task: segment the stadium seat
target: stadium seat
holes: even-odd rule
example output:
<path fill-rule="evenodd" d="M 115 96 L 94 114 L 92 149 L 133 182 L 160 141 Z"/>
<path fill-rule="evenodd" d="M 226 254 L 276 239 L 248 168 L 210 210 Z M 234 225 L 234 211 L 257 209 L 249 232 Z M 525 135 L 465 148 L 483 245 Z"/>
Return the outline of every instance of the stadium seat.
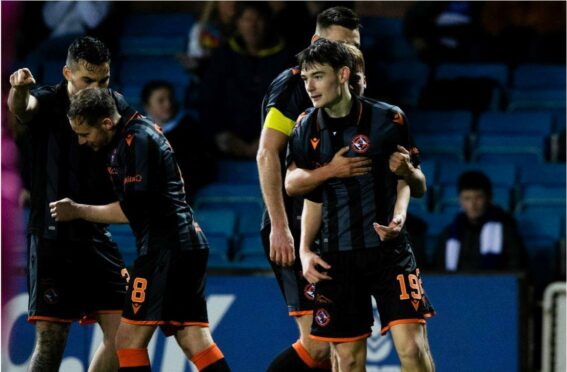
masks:
<path fill-rule="evenodd" d="M 270 264 L 265 255 L 262 244 L 261 238 L 259 235 L 255 236 L 251 236 L 241 239 L 238 245 L 235 256 L 235 261 L 241 265 L 239 266 L 254 269 L 270 269 Z"/>
<path fill-rule="evenodd" d="M 257 165 L 255 161 L 229 160 L 220 160 L 217 165 L 218 169 L 217 174 L 217 182 L 225 183 L 248 184 L 258 184 L 259 178 Z"/>
<path fill-rule="evenodd" d="M 552 187 L 551 186 L 531 185 L 525 186 L 520 194 L 516 207 L 516 212 L 527 212 L 536 210 L 542 213 L 544 212 L 548 214 L 547 218 L 557 218 L 565 215 L 566 196 L 565 195 L 565 185 Z"/>
<path fill-rule="evenodd" d="M 552 113 L 548 112 L 486 112 L 480 115 L 477 129 L 478 135 L 530 135 L 543 137 L 548 136 L 553 132 L 553 127 L 554 121 Z"/>
<path fill-rule="evenodd" d="M 149 14 L 131 14 L 123 18 L 123 35 L 154 36 L 187 36 L 195 21 L 195 17 L 191 14 L 187 13 L 171 13 Z"/>
<path fill-rule="evenodd" d="M 553 65 L 531 64 L 521 64 L 513 71 L 512 80 L 512 87 L 515 89 L 522 89 L 526 90 L 531 89 L 565 89 L 566 85 L 566 69 L 565 65 Z"/>
<path fill-rule="evenodd" d="M 427 257 L 430 259 L 432 258 L 437 247 L 439 243 L 440 236 L 443 231 L 453 220 L 454 216 L 446 213 L 432 213 L 420 211 L 411 211 L 418 217 L 425 221 L 427 225 L 427 229 L 425 235 L 425 248 Z"/>
<path fill-rule="evenodd" d="M 148 57 L 125 57 L 121 59 L 119 74 L 119 79 L 122 86 L 131 84 L 142 85 L 151 80 L 164 80 L 172 83 L 177 90 L 183 92 L 193 78 L 173 57 L 167 56 L 152 56 Z"/>
<path fill-rule="evenodd" d="M 420 151 L 420 155 L 423 160 L 456 161 L 465 161 L 465 149 L 467 145 L 467 139 L 465 136 L 456 134 L 432 134 L 428 135 L 418 134 L 413 136 Z"/>
<path fill-rule="evenodd" d="M 439 171 L 438 184 L 441 186 L 452 185 L 456 185 L 459 177 L 463 172 L 474 170 L 480 171 L 487 175 L 491 181 L 493 187 L 504 187 L 510 189 L 516 184 L 517 176 L 517 170 L 514 164 L 506 164 L 500 163 L 496 164 L 484 163 L 470 163 L 466 164 L 462 163 L 451 163 L 445 162 L 439 164 Z"/>
<path fill-rule="evenodd" d="M 470 78 L 487 78 L 496 81 L 502 87 L 507 86 L 508 78 L 508 67 L 504 64 L 472 64 L 450 63 L 445 63 L 438 66 L 435 72 L 435 79 L 454 79 L 463 77 Z"/>
<path fill-rule="evenodd" d="M 536 286 L 536 291 L 541 291 L 543 287 L 555 278 L 557 266 L 555 262 L 558 247 L 558 243 L 562 235 L 563 218 L 555 216 L 550 216 L 546 213 L 527 211 L 516 215 L 520 232 L 523 236 L 528 256 L 528 270 L 535 282 Z"/>
<path fill-rule="evenodd" d="M 411 111 L 406 113 L 412 133 L 416 134 L 443 134 L 441 135 L 457 134 L 465 136 L 471 131 L 473 119 L 471 112 L 463 111 Z"/>
<path fill-rule="evenodd" d="M 485 135 L 479 135 L 473 148 L 472 153 L 472 160 L 477 162 L 492 163 L 512 163 L 518 165 L 528 163 L 543 163 L 545 159 L 546 138 L 542 137 L 527 136 Z"/>
<path fill-rule="evenodd" d="M 124 36 L 120 38 L 120 54 L 123 56 L 151 56 L 174 55 L 177 53 L 182 53 L 186 48 L 186 36 L 152 36 Z"/>
<path fill-rule="evenodd" d="M 418 62 L 418 57 L 417 52 L 410 43 L 405 36 L 377 36 L 370 44 L 367 48 L 362 47 L 363 51 L 371 49 L 371 51 L 378 60 L 385 61 L 411 61 Z M 368 38 L 364 37 L 363 40 Z"/>
<path fill-rule="evenodd" d="M 519 165 L 520 181 L 520 185 L 523 187 L 531 185 L 535 185 L 555 187 L 565 187 L 566 181 L 566 167 L 564 163 L 548 163 L 538 164 L 528 163 Z"/>
<path fill-rule="evenodd" d="M 507 109 L 509 111 L 534 110 L 561 110 L 565 111 L 566 105 L 566 93 L 565 89 L 519 90 L 515 89 L 510 91 L 509 96 L 509 101 Z"/>

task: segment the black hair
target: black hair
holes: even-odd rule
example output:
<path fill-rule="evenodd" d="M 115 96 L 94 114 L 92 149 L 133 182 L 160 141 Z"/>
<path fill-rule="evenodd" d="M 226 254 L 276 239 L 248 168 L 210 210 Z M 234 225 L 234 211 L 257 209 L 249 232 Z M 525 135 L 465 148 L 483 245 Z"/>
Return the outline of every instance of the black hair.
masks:
<path fill-rule="evenodd" d="M 324 39 L 319 39 L 297 55 L 298 65 L 303 69 L 309 68 L 317 64 L 328 64 L 337 72 L 341 67 L 346 66 L 353 71 L 354 59 L 353 55 L 346 46 L 341 43 L 331 41 Z"/>
<path fill-rule="evenodd" d="M 360 19 L 356 13 L 353 10 L 343 6 L 338 6 L 329 8 L 320 13 L 317 17 L 317 27 L 324 29 L 334 25 L 341 26 L 346 28 L 350 30 L 356 30 L 360 28 Z"/>
<path fill-rule="evenodd" d="M 149 102 L 150 98 L 154 91 L 161 89 L 167 89 L 170 93 L 173 102 L 175 99 L 175 93 L 174 86 L 170 83 L 166 81 L 162 80 L 152 80 L 144 85 L 141 92 L 141 103 L 146 106 Z"/>
<path fill-rule="evenodd" d="M 458 181 L 458 191 L 459 193 L 466 190 L 479 190 L 484 191 L 486 195 L 490 198 L 492 197 L 492 185 L 490 180 L 483 172 L 474 170 L 475 171 L 468 171 L 461 174 Z"/>
<path fill-rule="evenodd" d="M 70 106 L 67 115 L 70 119 L 80 118 L 82 123 L 84 123 L 90 126 L 95 126 L 103 119 L 108 117 L 112 118 L 116 116 L 118 113 L 114 99 L 108 89 L 90 88 L 82 90 L 70 98 Z"/>
<path fill-rule="evenodd" d="M 81 60 L 83 60 L 90 64 L 98 66 L 111 62 L 110 52 L 106 45 L 98 39 L 90 36 L 86 36 L 74 40 L 68 49 L 67 59 L 66 62 L 67 66 L 72 67 L 72 65 L 77 63 Z"/>

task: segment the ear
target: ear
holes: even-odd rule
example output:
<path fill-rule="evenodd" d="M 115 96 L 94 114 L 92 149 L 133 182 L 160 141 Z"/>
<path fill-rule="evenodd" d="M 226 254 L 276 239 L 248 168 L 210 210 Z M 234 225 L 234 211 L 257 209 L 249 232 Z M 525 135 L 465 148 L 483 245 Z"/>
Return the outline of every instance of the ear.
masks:
<path fill-rule="evenodd" d="M 72 79 L 72 72 L 70 68 L 66 65 L 63 68 L 62 73 L 63 71 L 63 75 L 67 81 L 71 81 Z"/>
<path fill-rule="evenodd" d="M 102 120 L 101 127 L 109 131 L 113 129 L 115 125 L 113 121 L 110 117 L 107 117 Z"/>
<path fill-rule="evenodd" d="M 311 44 L 315 43 L 315 42 L 321 38 L 318 34 L 314 34 L 311 39 Z"/>
<path fill-rule="evenodd" d="M 342 84 L 349 81 L 350 77 L 351 70 L 347 66 L 343 66 L 339 71 L 339 80 L 341 84 Z"/>

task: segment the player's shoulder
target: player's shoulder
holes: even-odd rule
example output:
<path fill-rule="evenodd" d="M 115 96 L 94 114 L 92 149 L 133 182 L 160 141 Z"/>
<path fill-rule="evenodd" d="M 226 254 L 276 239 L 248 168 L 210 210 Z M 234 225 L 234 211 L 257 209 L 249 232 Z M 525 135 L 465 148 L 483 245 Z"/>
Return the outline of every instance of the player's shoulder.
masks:
<path fill-rule="evenodd" d="M 282 95 L 289 91 L 291 91 L 296 88 L 299 84 L 303 84 L 300 73 L 299 67 L 292 67 L 294 68 L 289 68 L 281 72 L 271 83 L 268 90 L 268 95 L 271 97 L 277 97 Z"/>
<path fill-rule="evenodd" d="M 382 114 L 381 116 L 388 118 L 392 123 L 401 125 L 405 124 L 406 120 L 406 115 L 400 107 L 381 101 L 366 97 L 361 97 L 359 98 L 363 105 L 365 105 L 372 110 L 379 112 Z"/>
<path fill-rule="evenodd" d="M 313 116 L 316 115 L 317 110 L 312 107 L 306 110 L 299 115 L 296 120 L 296 122 L 293 131 L 297 137 L 309 131 L 310 125 L 312 121 Z"/>

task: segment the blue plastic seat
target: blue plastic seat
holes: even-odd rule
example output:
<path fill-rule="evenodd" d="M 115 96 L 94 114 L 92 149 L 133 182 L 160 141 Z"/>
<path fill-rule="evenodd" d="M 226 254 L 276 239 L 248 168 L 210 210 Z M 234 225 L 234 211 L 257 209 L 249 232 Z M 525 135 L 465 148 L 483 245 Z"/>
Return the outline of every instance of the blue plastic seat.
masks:
<path fill-rule="evenodd" d="M 565 188 L 564 186 L 557 186 L 553 187 L 549 186 L 531 185 L 525 186 L 520 195 L 516 208 L 516 212 L 528 212 L 534 210 L 543 211 L 547 211 L 549 214 L 548 218 L 560 217 L 565 215 L 565 207 L 566 203 Z"/>
<path fill-rule="evenodd" d="M 538 164 L 529 163 L 520 165 L 519 169 L 520 177 L 520 185 L 524 187 L 531 185 L 535 185 L 557 187 L 565 187 L 566 181 L 566 167 L 564 163 L 548 163 Z"/>
<path fill-rule="evenodd" d="M 177 53 L 182 53 L 186 48 L 186 36 L 159 36 L 152 35 L 148 36 L 124 36 L 120 38 L 120 54 L 123 56 L 149 56 L 174 55 Z"/>
<path fill-rule="evenodd" d="M 167 13 L 143 14 L 139 13 L 137 14 L 129 14 L 122 20 L 123 24 L 123 35 L 136 35 L 159 36 L 187 36 L 195 21 L 195 17 L 191 14 L 187 13 Z"/>
<path fill-rule="evenodd" d="M 540 291 L 543 287 L 554 279 L 556 272 L 555 273 L 558 243 L 562 236 L 564 222 L 564 218 L 557 216 L 550 216 L 548 213 L 539 211 L 527 211 L 516 215 L 520 232 L 523 236 L 528 256 L 528 269 L 536 284 L 536 290 Z"/>
<path fill-rule="evenodd" d="M 471 112 L 465 111 L 411 111 L 406 113 L 413 134 L 441 134 L 445 135 L 452 134 L 458 134 L 464 136 L 470 132 L 473 120 Z"/>
<path fill-rule="evenodd" d="M 435 79 L 454 79 L 462 77 L 475 78 L 489 78 L 499 83 L 503 87 L 507 86 L 508 78 L 508 67 L 504 64 L 477 64 L 446 63 L 438 66 L 435 72 Z"/>
<path fill-rule="evenodd" d="M 257 165 L 255 161 L 222 160 L 218 162 L 217 182 L 226 183 L 258 184 L 259 180 L 259 177 Z"/>
<path fill-rule="evenodd" d="M 420 155 L 423 160 L 457 161 L 464 161 L 465 157 L 466 137 L 458 134 L 445 134 L 427 135 L 419 134 L 414 136 L 415 141 L 420 151 Z"/>
<path fill-rule="evenodd" d="M 565 89 L 566 85 L 566 69 L 565 65 L 553 65 L 531 64 L 521 64 L 513 71 L 512 86 L 516 89 Z"/>
<path fill-rule="evenodd" d="M 151 80 L 164 80 L 172 83 L 177 90 L 183 92 L 185 88 L 194 77 L 186 72 L 182 66 L 172 57 L 168 56 L 147 56 L 145 57 L 125 57 L 121 60 L 120 67 L 119 78 L 122 85 L 127 85 L 131 84 L 138 85 L 142 85 Z"/>
<path fill-rule="evenodd" d="M 517 176 L 517 170 L 515 165 L 511 164 L 470 163 L 452 163 L 447 162 L 439 164 L 439 170 L 438 183 L 440 186 L 453 185 L 457 184 L 459 176 L 464 172 L 473 170 L 480 171 L 487 175 L 491 181 L 493 187 L 504 187 L 510 189 L 516 184 Z"/>
<path fill-rule="evenodd" d="M 245 264 L 248 268 L 267 269 L 271 267 L 265 255 L 260 235 L 258 234 L 255 236 L 249 236 L 241 239 L 237 247 L 235 257 L 235 261 L 241 264 Z"/>
<path fill-rule="evenodd" d="M 480 135 L 530 135 L 544 137 L 550 135 L 553 130 L 553 115 L 549 112 L 486 112 L 480 115 L 477 131 Z"/>
<path fill-rule="evenodd" d="M 515 136 L 497 135 L 479 135 L 472 152 L 472 158 L 474 161 L 488 163 L 512 163 L 517 165 L 524 164 L 528 162 L 535 163 L 543 163 L 545 159 L 545 153 L 546 139 L 543 137 L 519 135 Z"/>
<path fill-rule="evenodd" d="M 566 93 L 565 89 L 538 89 L 540 90 L 526 89 L 521 90 L 516 89 L 509 91 L 509 103 L 507 109 L 509 111 L 536 110 L 561 110 L 565 111 L 566 105 Z"/>

